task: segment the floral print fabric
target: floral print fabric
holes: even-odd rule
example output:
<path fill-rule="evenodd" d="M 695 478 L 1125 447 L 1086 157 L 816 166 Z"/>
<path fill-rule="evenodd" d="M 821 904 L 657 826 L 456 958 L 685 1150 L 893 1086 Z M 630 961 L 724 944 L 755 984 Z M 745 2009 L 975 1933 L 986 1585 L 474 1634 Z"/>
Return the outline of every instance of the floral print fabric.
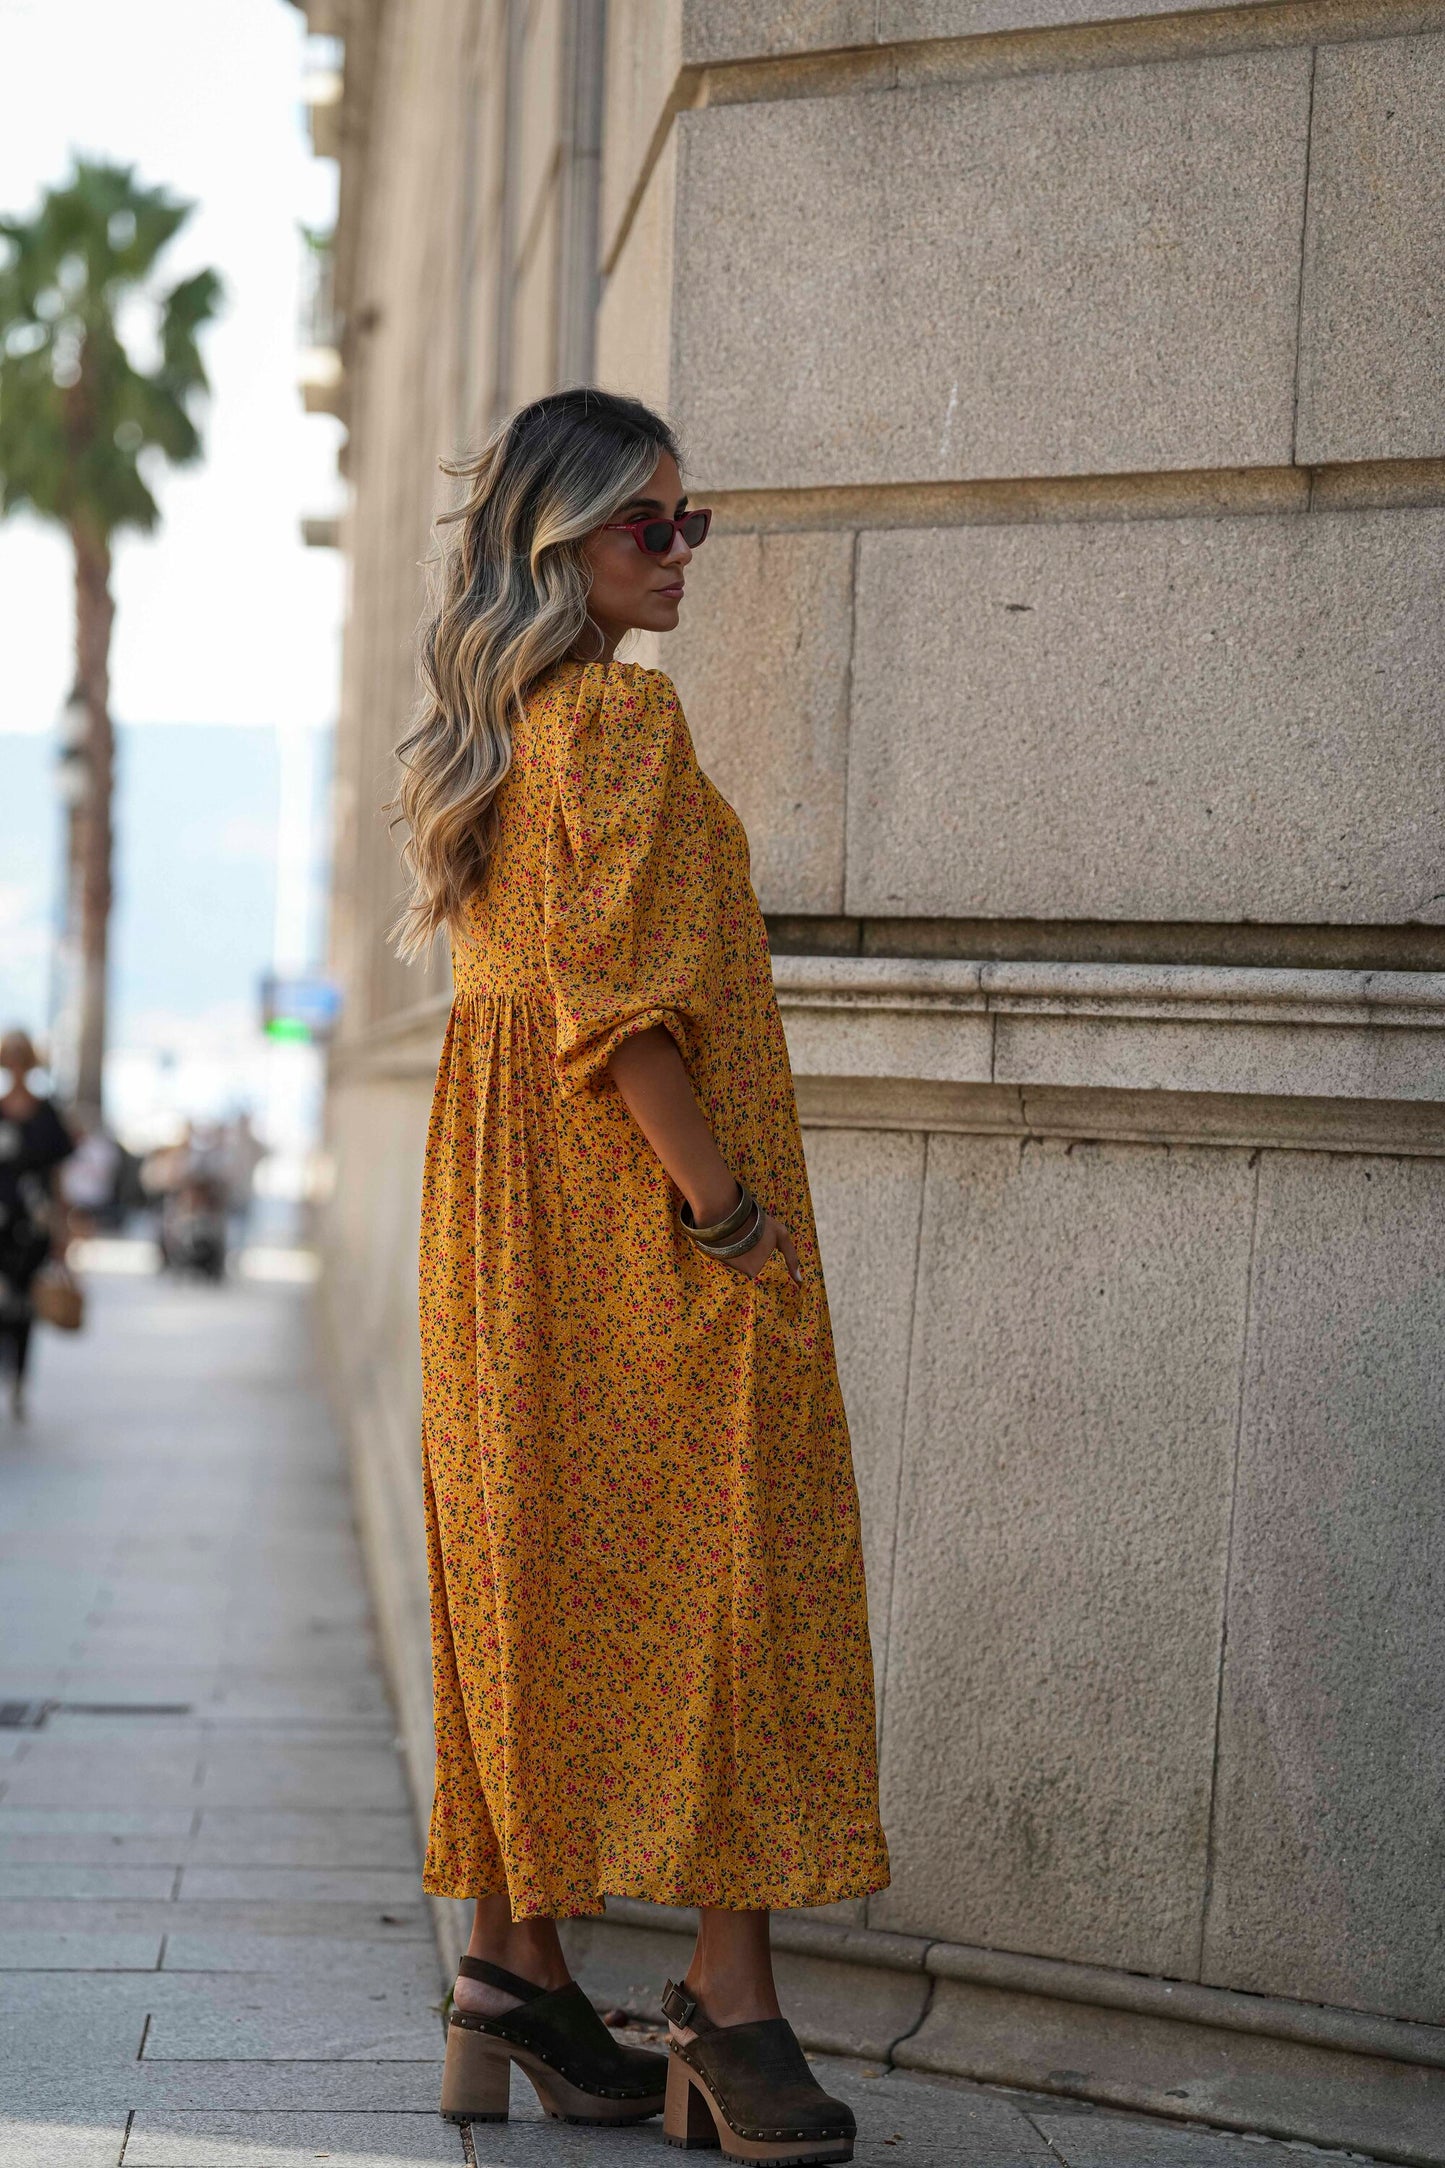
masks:
<path fill-rule="evenodd" d="M 424 1464 L 433 1629 L 437 1776 L 424 1888 L 460 1898 L 508 1890 L 516 1918 L 598 1913 L 605 1893 L 738 1908 L 812 1905 L 877 1890 L 889 1876 L 877 1805 L 873 1693 L 857 1501 L 788 1060 L 742 823 L 700 770 L 671 681 L 634 665 L 562 665 L 538 683 L 517 726 L 486 882 L 454 951 L 455 1000 L 437 1079 L 426 1157 L 421 1244 Z M 791 1229 L 803 1270 L 799 1288 L 775 1255 L 755 1281 L 694 1250 L 674 1223 L 678 1194 L 629 1114 L 606 1066 L 625 1036 L 657 1023 L 674 1034 L 727 1163 Z"/>

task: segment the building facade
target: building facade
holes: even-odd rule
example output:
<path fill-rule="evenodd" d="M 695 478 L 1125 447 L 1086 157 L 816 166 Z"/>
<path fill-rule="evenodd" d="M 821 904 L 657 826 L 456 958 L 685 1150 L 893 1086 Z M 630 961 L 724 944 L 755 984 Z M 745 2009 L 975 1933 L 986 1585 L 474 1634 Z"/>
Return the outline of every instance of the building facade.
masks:
<path fill-rule="evenodd" d="M 678 683 L 703 764 L 746 821 L 797 1081 L 864 1512 L 893 1885 L 868 1903 L 777 1923 L 800 2029 L 820 2046 L 1445 2163 L 1445 748 L 1440 722 L 1445 506 L 1445 5 L 1339 0 L 1163 10 L 1135 1 L 956 0 L 311 0 L 310 27 L 345 46 L 317 139 L 341 161 L 334 403 L 348 422 L 350 609 L 344 668 L 334 923 L 348 1017 L 333 1058 L 326 1314 L 422 1810 L 431 1765 L 413 1319 L 416 1188 L 446 981 L 399 965 L 384 939 L 401 887 L 385 816 L 442 459 L 527 396 L 589 377 L 668 411 L 715 531 L 690 580 L 687 625 L 656 654 Z M 655 2001 L 679 1922 L 627 1904 L 574 1943 L 609 2000 Z"/>

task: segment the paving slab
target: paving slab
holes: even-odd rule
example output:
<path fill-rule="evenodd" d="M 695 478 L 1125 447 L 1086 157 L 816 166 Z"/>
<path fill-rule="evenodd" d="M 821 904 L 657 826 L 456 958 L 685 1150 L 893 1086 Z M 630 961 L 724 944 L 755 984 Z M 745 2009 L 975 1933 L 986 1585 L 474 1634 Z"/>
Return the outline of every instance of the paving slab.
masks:
<path fill-rule="evenodd" d="M 59 1697 L 67 1700 L 140 1702 L 147 1703 L 188 1703 L 199 1709 L 213 1705 L 220 1694 L 224 1672 L 219 1664 L 178 1667 L 170 1663 L 151 1666 L 71 1661 L 60 1670 Z"/>
<path fill-rule="evenodd" d="M 360 1868 L 418 1867 L 416 1830 L 409 1814 L 383 1810 L 313 1813 L 279 1810 L 207 1808 L 201 1814 L 199 1827 L 186 1856 L 197 1864 L 312 1866 L 324 1864 Z M 0 1809 L 0 1839 L 5 1827 Z"/>
<path fill-rule="evenodd" d="M 31 1898 L 0 1901 L 0 1929 L 53 1931 L 73 1929 L 82 1918 L 93 1931 L 140 1932 L 157 1926 L 163 1933 L 179 1924 L 194 1932 L 257 1932 L 276 1935 L 323 1936 L 427 1940 L 434 1934 L 427 1901 L 418 1898 L 406 1906 L 303 1903 L 192 1902 L 182 1914 L 174 1904 L 118 1900 L 74 1900 Z"/>
<path fill-rule="evenodd" d="M 63 1674 L 62 1667 L 47 1661 L 28 1664 L 13 1661 L 13 1654 L 7 1650 L 7 1656 L 12 1658 L 0 1670 L 0 1698 L 29 1700 L 45 1698 L 57 1694 Z"/>
<path fill-rule="evenodd" d="M 37 1741 L 6 1777 L 5 1804 L 69 1807 L 106 1804 L 133 1808 L 148 1805 L 179 1807 L 194 1802 L 201 1755 L 195 1741 L 173 1746 L 147 1742 L 132 1750 L 111 1742 Z"/>
<path fill-rule="evenodd" d="M 341 1623 L 303 1633 L 293 1629 L 276 1629 L 267 1621 L 218 1626 L 214 1639 L 227 1660 L 238 1667 L 292 1674 L 363 1677 L 370 1674 L 377 1660 L 375 1638 L 352 1625 Z M 119 1629 L 134 1632 L 138 1639 L 151 1629 Z"/>
<path fill-rule="evenodd" d="M 88 1835 L 139 1837 L 179 1841 L 188 1838 L 197 1827 L 198 1815 L 196 1809 L 60 1808 L 36 1808 L 0 1804 L 0 1839 L 25 1834 L 52 1836 Z"/>
<path fill-rule="evenodd" d="M 329 1721 L 340 1715 L 363 1716 L 390 1724 L 393 1718 L 380 1681 L 376 1676 L 359 1676 L 339 1683 L 328 1679 L 312 1681 L 278 1678 L 262 1672 L 239 1672 L 225 1675 L 219 1694 L 219 1713 L 226 1719 L 255 1715 L 312 1717 Z"/>
<path fill-rule="evenodd" d="M 136 2110 L 212 2112 L 227 2109 L 273 2112 L 330 2109 L 435 2115 L 439 2076 L 434 2063 L 410 2061 L 293 2061 L 270 2062 L 217 2060 L 202 2063 L 178 2061 L 136 2063 L 121 2079 L 126 2105 Z"/>
<path fill-rule="evenodd" d="M 0 2058 L 0 2140 L 8 2126 L 7 2118 L 58 2117 L 99 2120 L 148 2108 L 163 2112 L 213 2112 L 224 2109 L 287 2112 L 321 2108 L 435 2115 L 439 2078 L 438 2065 L 424 2062 L 144 2061 L 109 2053 L 91 2055 L 65 2072 L 63 2085 L 59 2082 L 53 2053 L 22 2043 L 20 2051 Z"/>
<path fill-rule="evenodd" d="M 170 1866 L 57 1863 L 33 1863 L 25 1865 L 0 1865 L 0 1899 L 18 1896 L 33 1896 L 66 1899 L 104 1898 L 170 1899 L 178 1870 Z"/>
<path fill-rule="evenodd" d="M 42 1972 L 153 1971 L 159 1968 L 165 1936 L 157 1932 L 95 1934 L 86 1929 L 48 1933 L 0 1931 L 0 1972 Z"/>
<path fill-rule="evenodd" d="M 1067 2168 L 1257 2168 L 1260 2152 L 1259 2142 L 1196 2126 L 1175 2127 L 1137 2124 L 1122 2118 L 1034 2114 L 1032 2121 Z"/>
<path fill-rule="evenodd" d="M 330 1724 L 318 1723 L 314 1718 L 234 1717 L 209 1708 L 182 1719 L 116 1720 L 113 1727 L 99 1720 L 87 1727 L 87 1737 L 106 1736 L 131 1740 L 148 1735 L 174 1740 L 183 1738 L 197 1747 L 206 1765 L 221 1752 L 252 1760 L 264 1749 L 288 1753 L 301 1750 L 390 1754 L 396 1743 L 393 1725 L 368 1718 L 360 1719 L 339 1715 Z"/>
<path fill-rule="evenodd" d="M 358 1984 L 378 1975 L 436 1999 L 439 1993 L 435 1952 L 429 1939 L 404 1942 L 308 1935 L 194 1934 L 182 1929 L 165 1934 L 161 1968 L 167 1972 L 266 1973 L 300 1974 L 317 1980 L 347 1980 Z"/>
<path fill-rule="evenodd" d="M 101 1833 L 48 1833 L 42 1830 L 9 1834 L 0 1827 L 0 1865 L 168 1867 L 173 1874 L 186 1855 L 187 1839 Z"/>
<path fill-rule="evenodd" d="M 258 1805 L 305 1810 L 376 1808 L 404 1810 L 408 1803 L 404 1779 L 395 1747 L 390 1742 L 367 1748 L 324 1746 L 284 1746 L 256 1749 L 223 1743 L 210 1751 L 198 1791 L 201 1805 Z"/>
<path fill-rule="evenodd" d="M 294 1637 L 356 1636 L 369 1644 L 373 1635 L 366 1596 L 349 1584 L 336 1583 L 309 1591 L 303 1603 L 280 1593 L 274 1583 L 257 1588 L 248 1584 L 231 1602 L 224 1622 L 239 1641 L 278 1642 Z"/>
<path fill-rule="evenodd" d="M 270 1865 L 235 1867 L 187 1865 L 181 1871 L 177 1895 L 182 1905 L 194 1900 L 359 1901 L 380 1905 L 405 1904 L 415 1896 L 417 1880 L 416 1866 L 396 1870 L 347 1867 L 334 1868 Z"/>
<path fill-rule="evenodd" d="M 239 2112 L 137 2115 L 126 2144 L 126 2168 L 310 2168 L 318 2160 L 344 2161 L 351 2168 L 388 2168 L 398 2162 L 445 2162 L 452 2168 L 465 2159 L 460 2128 L 443 2122 L 435 2114 L 353 2113 L 325 2110 L 296 2113 Z"/>
<path fill-rule="evenodd" d="M 126 2133 L 126 2117 L 109 2116 L 96 2124 L 69 2120 L 50 2121 L 7 2117 L 0 2126 L 0 2168 L 116 2168 Z"/>
<path fill-rule="evenodd" d="M 0 2113 L 61 2110 L 118 2098 L 113 2088 L 96 2084 L 101 2073 L 128 2070 L 140 2052 L 159 1974 L 152 1972 L 29 1972 L 0 1972 L 0 2032 L 6 2047 L 0 2059 Z M 77 2055 L 77 2043 L 84 2041 L 84 2055 Z"/>
<path fill-rule="evenodd" d="M 920 2087 L 896 2072 L 825 2058 L 812 2058 L 816 2073 L 828 2090 L 849 2101 L 858 2119 L 860 2141 L 854 2157 L 858 2163 L 957 2163 L 992 2168 L 1057 2168 L 1047 2144 L 1019 2105 L 1003 2095 L 977 2088 Z"/>
<path fill-rule="evenodd" d="M 113 2023 L 128 2031 L 134 2025 L 137 2045 L 141 2023 L 167 1984 L 156 1971 L 90 1970 L 74 1976 L 64 1971 L 0 1972 L 0 2033 L 9 2048 L 20 2033 L 60 2029 L 80 2019 L 88 2031 L 103 2029 Z"/>
<path fill-rule="evenodd" d="M 175 1661 L 177 1642 L 182 1637 L 177 1627 L 102 1626 L 86 1628 L 64 1651 L 67 1661 L 79 1667 L 116 1669 L 133 1665 L 140 1669 L 162 1670 Z M 219 1627 L 203 1623 L 192 1630 L 188 1628 L 184 1637 L 191 1654 L 203 1662 L 209 1659 L 218 1669 L 225 1642 Z"/>
<path fill-rule="evenodd" d="M 321 1992 L 314 1982 L 273 1975 L 193 1975 L 164 1973 L 154 1976 L 153 2010 L 143 2055 L 150 2060 L 409 2060 L 440 2063 L 445 2051 L 439 2012 L 442 1990 L 434 1979 L 420 1990 L 387 1971 L 370 1973 L 368 1985 L 333 1978 Z"/>
<path fill-rule="evenodd" d="M 179 1701 L 113 1703 L 107 1699 L 87 1700 L 57 1709 L 48 1716 L 38 1743 L 51 1756 L 62 1750 L 79 1760 L 88 1755 L 99 1759 L 109 1750 L 118 1750 L 117 1762 L 144 1764 L 152 1751 L 168 1751 L 179 1762 L 188 1754 L 194 1759 L 213 1733 L 213 1720 L 210 1705 Z"/>

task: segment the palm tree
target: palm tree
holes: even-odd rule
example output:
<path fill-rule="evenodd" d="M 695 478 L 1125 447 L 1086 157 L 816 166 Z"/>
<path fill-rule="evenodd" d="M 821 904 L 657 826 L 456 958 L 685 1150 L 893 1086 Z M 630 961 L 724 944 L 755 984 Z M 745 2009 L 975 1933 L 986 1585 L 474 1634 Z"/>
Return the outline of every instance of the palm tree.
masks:
<path fill-rule="evenodd" d="M 31 218 L 0 218 L 0 515 L 22 507 L 65 528 L 72 544 L 75 576 L 75 763 L 84 785 L 69 807 L 67 924 L 78 953 L 78 985 L 74 990 L 70 1083 L 77 1108 L 91 1122 L 100 1118 L 106 1025 L 106 968 L 111 879 L 114 742 L 109 709 L 109 654 L 114 612 L 110 583 L 112 540 L 125 527 L 150 532 L 160 516 L 146 478 L 158 457 L 179 465 L 197 459 L 202 445 L 189 406 L 208 385 L 196 338 L 222 298 L 219 278 L 205 269 L 160 292 L 151 284 L 155 263 L 191 212 L 191 205 L 137 183 L 132 167 L 78 160 L 66 184 L 46 191 Z M 144 312 L 151 316 L 157 362 L 147 370 L 132 360 L 118 326 L 123 313 L 128 330 Z"/>

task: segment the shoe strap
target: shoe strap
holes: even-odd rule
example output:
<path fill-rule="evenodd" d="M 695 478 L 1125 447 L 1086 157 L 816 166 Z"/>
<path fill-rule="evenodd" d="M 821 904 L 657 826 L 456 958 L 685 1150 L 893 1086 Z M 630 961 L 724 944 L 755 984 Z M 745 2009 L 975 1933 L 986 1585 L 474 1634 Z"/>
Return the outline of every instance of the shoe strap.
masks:
<path fill-rule="evenodd" d="M 525 2003 L 534 2001 L 552 1992 L 486 1960 L 478 1959 L 464 1954 L 459 1958 L 458 1971 L 461 1976 L 482 1982 Z"/>

